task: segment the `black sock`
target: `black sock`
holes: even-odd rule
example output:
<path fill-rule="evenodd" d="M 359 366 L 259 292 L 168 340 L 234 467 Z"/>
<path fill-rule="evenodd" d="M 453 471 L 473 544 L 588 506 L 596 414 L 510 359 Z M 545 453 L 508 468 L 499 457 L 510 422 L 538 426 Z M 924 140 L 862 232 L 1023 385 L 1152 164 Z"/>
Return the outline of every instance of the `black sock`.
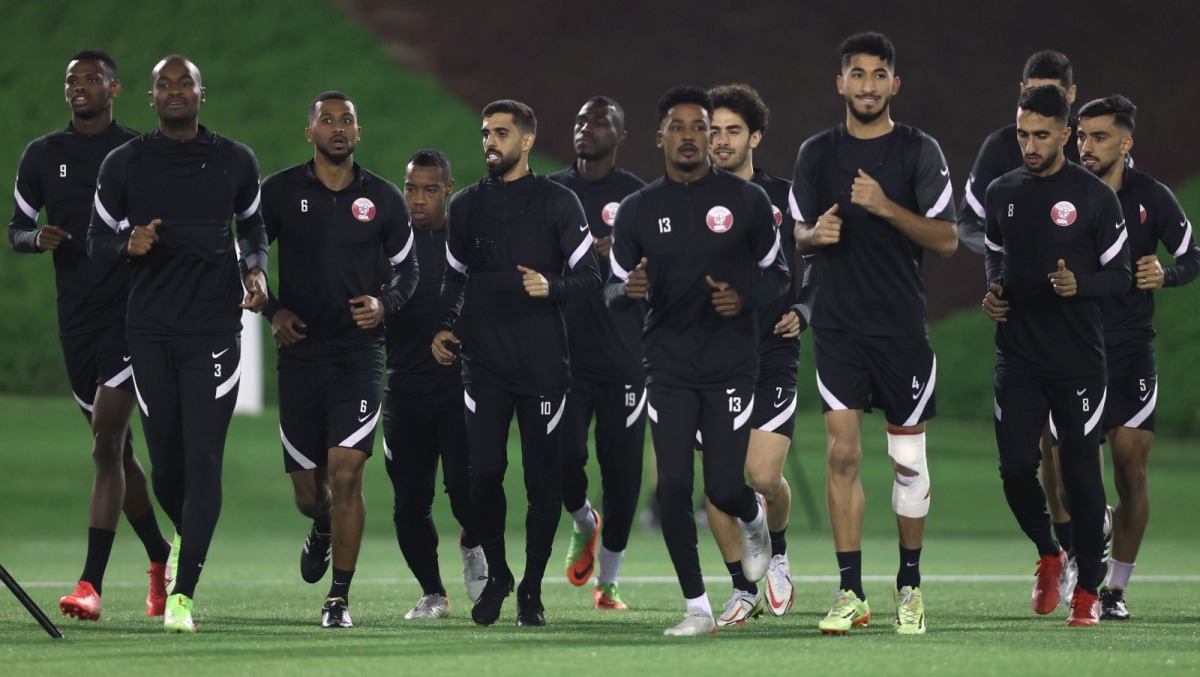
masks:
<path fill-rule="evenodd" d="M 773 557 L 777 555 L 785 555 L 787 550 L 786 535 L 786 527 L 779 531 L 768 531 L 771 544 L 771 552 Z"/>
<path fill-rule="evenodd" d="M 532 597 L 536 597 L 540 598 L 541 592 L 541 580 L 539 577 L 535 582 L 529 578 L 524 578 L 517 588 L 518 596 L 522 598 Z"/>
<path fill-rule="evenodd" d="M 89 526 L 88 533 L 88 543 L 85 566 L 79 580 L 90 582 L 97 594 L 101 594 L 102 583 L 115 535 L 115 532 Z"/>
<path fill-rule="evenodd" d="M 862 558 L 861 551 L 836 552 L 841 579 L 839 588 L 854 592 L 858 597 L 860 601 L 865 601 L 866 597 L 862 585 Z"/>
<path fill-rule="evenodd" d="M 758 587 L 756 583 L 749 582 L 746 578 L 742 569 L 740 560 L 731 562 L 725 562 L 725 565 L 732 579 L 733 587 L 737 590 L 745 591 L 751 594 L 758 594 Z"/>
<path fill-rule="evenodd" d="M 1074 556 L 1073 529 L 1073 525 L 1072 521 L 1062 522 L 1063 523 L 1053 522 L 1053 530 L 1060 547 L 1068 552 L 1068 556 Z"/>
<path fill-rule="evenodd" d="M 331 534 L 331 521 L 332 517 L 331 513 L 331 509 L 327 508 L 321 515 L 314 519 L 313 528 L 319 535 L 328 536 Z"/>
<path fill-rule="evenodd" d="M 921 548 L 909 550 L 902 545 L 900 547 L 900 567 L 897 575 L 896 584 L 897 591 L 907 585 L 914 588 L 919 587 L 921 580 L 919 567 Z"/>
<path fill-rule="evenodd" d="M 151 563 L 165 563 L 169 555 L 169 548 L 159 528 L 155 514 L 151 507 L 142 517 L 128 521 L 141 541 Z"/>
<path fill-rule="evenodd" d="M 327 597 L 334 598 L 342 598 L 348 603 L 348 593 L 354 573 L 353 570 L 343 570 L 334 566 L 332 569 L 333 573 L 332 577 L 331 586 Z"/>

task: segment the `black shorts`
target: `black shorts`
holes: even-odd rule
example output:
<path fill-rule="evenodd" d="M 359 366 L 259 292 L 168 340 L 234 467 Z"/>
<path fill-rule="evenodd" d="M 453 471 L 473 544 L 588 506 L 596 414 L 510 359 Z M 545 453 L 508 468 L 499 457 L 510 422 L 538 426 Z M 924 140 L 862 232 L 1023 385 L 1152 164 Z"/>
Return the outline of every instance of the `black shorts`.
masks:
<path fill-rule="evenodd" d="M 124 323 L 114 323 L 110 327 L 90 333 L 60 337 L 67 372 L 73 394 L 80 407 L 88 414 L 92 412 L 96 391 L 99 386 L 117 388 L 133 394 L 134 390 L 131 357 L 126 340 Z"/>
<path fill-rule="evenodd" d="M 1036 467 L 1040 460 L 1039 440 L 1048 419 L 1056 446 L 1071 445 L 1075 453 L 1089 453 L 1098 448 L 1102 434 L 1101 421 L 1105 414 L 1108 396 L 1103 377 L 1060 381 L 1044 380 L 1037 376 L 1009 368 L 998 367 L 994 381 L 994 415 L 996 435 L 1000 454 L 1002 475 L 1020 468 Z"/>
<path fill-rule="evenodd" d="M 380 349 L 373 346 L 343 356 L 338 363 L 307 364 L 293 360 L 281 361 L 278 373 L 281 438 L 286 472 L 324 467 L 327 463 L 328 449 L 336 447 L 357 449 L 370 456 L 373 450 L 375 430 L 379 416 L 384 371 Z"/>
<path fill-rule="evenodd" d="M 779 434 L 791 439 L 795 429 L 795 412 L 797 404 L 797 391 L 795 381 L 790 385 L 765 386 L 760 382 L 755 388 L 755 403 L 750 422 L 752 429 Z"/>
<path fill-rule="evenodd" d="M 1132 428 L 1153 432 L 1155 428 L 1155 412 L 1157 397 L 1157 376 L 1155 355 L 1152 340 L 1144 339 L 1107 347 L 1108 383 L 1108 392 L 1103 424 L 1105 431 L 1120 427 Z"/>
<path fill-rule="evenodd" d="M 813 342 L 817 385 L 822 401 L 823 412 L 838 410 L 862 410 L 869 413 L 876 406 L 884 411 L 889 424 L 897 426 L 914 426 L 936 416 L 935 384 L 936 380 L 936 359 L 927 336 L 864 336 L 834 330 L 813 328 Z"/>

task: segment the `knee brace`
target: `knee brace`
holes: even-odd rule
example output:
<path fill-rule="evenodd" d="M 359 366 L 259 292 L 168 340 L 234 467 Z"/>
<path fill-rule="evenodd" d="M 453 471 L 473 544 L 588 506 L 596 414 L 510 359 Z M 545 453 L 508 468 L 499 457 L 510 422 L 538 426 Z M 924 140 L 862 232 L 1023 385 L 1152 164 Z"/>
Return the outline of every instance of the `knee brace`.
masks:
<path fill-rule="evenodd" d="M 888 454 L 896 465 L 914 471 L 916 475 L 906 475 L 897 470 L 893 485 L 892 502 L 895 513 L 901 517 L 922 518 L 928 514 L 930 498 L 930 483 L 927 466 L 925 444 L 925 433 L 909 434 L 894 434 L 888 431 Z"/>

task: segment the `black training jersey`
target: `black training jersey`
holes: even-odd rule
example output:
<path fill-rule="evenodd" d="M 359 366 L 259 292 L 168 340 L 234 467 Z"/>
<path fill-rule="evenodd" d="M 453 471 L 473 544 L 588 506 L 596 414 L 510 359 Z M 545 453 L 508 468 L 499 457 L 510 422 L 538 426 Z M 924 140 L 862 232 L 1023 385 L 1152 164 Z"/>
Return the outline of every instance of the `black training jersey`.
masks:
<path fill-rule="evenodd" d="M 411 395 L 422 399 L 462 391 L 461 361 L 455 360 L 451 365 L 440 365 L 433 357 L 430 347 L 432 337 L 439 319 L 439 296 L 446 266 L 447 231 L 445 227 L 430 231 L 413 226 L 412 233 L 415 253 L 420 264 L 418 281 L 414 292 L 401 308 L 387 317 L 386 330 L 388 391 Z"/>
<path fill-rule="evenodd" d="M 87 255 L 87 233 L 100 165 L 110 151 L 137 136 L 136 132 L 114 122 L 100 134 L 90 135 L 77 131 L 73 125 L 33 140 L 26 148 L 20 160 L 14 193 L 15 203 L 8 233 L 12 250 L 22 253 L 41 253 L 36 244 L 37 217 L 40 210 L 45 209 L 47 223 L 65 229 L 73 239 L 63 241 L 53 253 L 56 280 L 59 333 L 64 336 L 91 333 L 124 321 L 129 287 L 129 268 L 123 264 L 93 262 Z"/>
<path fill-rule="evenodd" d="M 800 149 L 796 163 L 790 206 L 794 220 L 811 225 L 835 204 L 843 223 L 839 243 L 823 247 L 811 260 L 813 293 L 811 326 L 861 335 L 878 336 L 927 335 L 925 290 L 921 275 L 923 249 L 891 224 L 850 201 L 851 189 L 860 169 L 876 180 L 891 201 L 925 218 L 954 221 L 955 214 L 948 168 L 937 141 L 916 128 L 896 122 L 892 132 L 870 140 L 851 137 L 844 123 L 807 139 Z"/>
<path fill-rule="evenodd" d="M 798 295 L 798 287 L 796 275 L 798 265 L 803 265 L 797 261 L 794 232 L 790 224 L 786 228 L 783 224 L 784 214 L 789 211 L 791 185 L 790 181 L 768 174 L 764 170 L 756 168 L 750 181 L 765 190 L 772 204 L 774 223 L 780 238 L 781 252 L 788 267 L 791 281 L 787 293 L 766 306 L 759 311 L 760 353 L 764 355 L 770 352 L 779 351 L 789 353 L 798 353 L 800 341 L 798 336 L 790 339 L 774 334 L 774 326 L 785 314 L 789 312 Z"/>
<path fill-rule="evenodd" d="M 623 200 L 616 220 L 611 260 L 614 282 L 606 292 L 612 306 L 628 305 L 623 283 L 644 256 L 646 260 L 648 311 L 642 340 L 649 383 L 703 389 L 718 387 L 754 387 L 758 371 L 758 311 L 785 294 L 790 280 L 769 198 L 762 188 L 714 166 L 709 173 L 691 183 L 678 183 L 664 176 Z M 726 282 L 743 296 L 744 312 L 733 318 L 718 315 L 711 303 L 712 288 L 705 279 L 709 276 L 720 282 Z"/>
<path fill-rule="evenodd" d="M 128 260 L 132 273 L 127 319 L 127 336 L 134 340 L 163 340 L 183 336 L 235 333 L 240 330 L 240 304 L 244 295 L 237 251 L 240 247 L 243 268 L 267 270 L 267 241 L 260 211 L 258 163 L 249 147 L 200 127 L 197 137 L 182 143 L 164 136 L 158 130 L 138 136 L 110 153 L 101 166 L 88 235 L 88 252 L 93 259 L 106 264 Z M 156 231 L 160 239 L 145 256 L 129 257 L 127 245 L 132 227 L 149 224 L 154 219 L 162 220 Z M 237 244 L 230 231 L 230 221 L 237 218 Z"/>
<path fill-rule="evenodd" d="M 542 176 L 531 174 L 510 182 L 488 177 L 455 195 L 449 210 L 446 256 L 447 266 L 441 292 L 439 329 L 451 329 L 460 340 L 464 383 L 491 382 L 520 395 L 567 391 L 570 378 L 567 338 L 561 303 L 585 297 L 598 290 L 601 280 L 589 228 L 578 198 L 568 189 Z M 549 298 L 531 298 L 524 288 L 520 265 L 538 272 L 550 282 Z"/>
<path fill-rule="evenodd" d="M 567 322 L 572 376 L 604 383 L 639 384 L 644 383 L 644 374 L 641 335 L 644 322 L 644 308 L 642 304 L 630 304 L 627 308 L 608 310 L 602 292 L 598 291 L 586 298 L 564 305 L 563 311 Z M 584 179 L 573 165 L 548 176 L 553 180 L 571 189 L 581 201 L 591 234 L 595 238 L 610 237 L 621 200 L 645 185 L 643 181 L 629 172 L 617 167 L 600 180 L 592 182 Z M 607 280 L 612 272 L 608 256 L 597 256 L 602 279 Z"/>
<path fill-rule="evenodd" d="M 1131 284 L 1128 231 L 1115 193 L 1104 182 L 1080 166 L 1068 162 L 1053 175 L 1041 177 L 1022 167 L 995 180 L 985 194 L 986 235 L 985 233 L 987 282 L 1000 284 L 1010 305 L 1004 321 L 996 324 L 997 364 L 1011 366 L 1040 376 L 1057 379 L 1093 378 L 1106 374 L 1103 328 L 1101 321 L 1102 297 L 1123 294 Z M 1056 271 L 1060 258 L 1077 279 L 1077 296 L 1059 298 L 1047 276 Z"/>
<path fill-rule="evenodd" d="M 263 181 L 261 210 L 269 242 L 278 241 L 278 299 L 273 296 L 264 312 L 270 318 L 281 307 L 295 313 L 307 326 L 304 339 L 291 346 L 280 346 L 279 358 L 318 359 L 334 358 L 357 346 L 382 344 L 384 327 L 361 330 L 353 319 L 349 299 L 365 295 L 379 297 L 388 317 L 405 303 L 416 285 L 418 260 L 414 252 L 408 208 L 397 186 L 354 164 L 354 179 L 343 190 L 331 191 L 316 177 L 312 160 L 277 173 Z M 381 279 L 377 265 L 381 255 L 393 266 L 389 292 L 381 295 L 380 289 L 389 279 Z"/>
<path fill-rule="evenodd" d="M 976 254 L 985 254 L 984 235 L 984 199 L 986 190 L 992 181 L 1004 174 L 1024 166 L 1024 156 L 1016 135 L 1016 124 L 1013 123 L 991 133 L 982 144 L 968 179 L 963 200 L 957 212 L 958 233 L 959 241 Z M 1080 159 L 1075 138 L 1076 120 L 1073 116 L 1069 123 L 1071 134 L 1063 149 L 1068 161 L 1079 164 Z"/>
<path fill-rule="evenodd" d="M 1157 253 L 1159 241 L 1175 258 L 1175 264 L 1164 267 L 1164 287 L 1187 285 L 1200 274 L 1200 253 L 1190 223 L 1176 198 L 1168 188 L 1145 173 L 1126 166 L 1122 188 L 1117 192 L 1128 231 L 1128 241 L 1131 269 L 1136 271 L 1139 258 Z M 1115 345 L 1134 338 L 1151 338 L 1155 335 L 1154 322 L 1154 298 L 1152 290 L 1138 290 L 1134 278 L 1124 294 L 1104 298 L 1103 315 L 1106 344 Z"/>

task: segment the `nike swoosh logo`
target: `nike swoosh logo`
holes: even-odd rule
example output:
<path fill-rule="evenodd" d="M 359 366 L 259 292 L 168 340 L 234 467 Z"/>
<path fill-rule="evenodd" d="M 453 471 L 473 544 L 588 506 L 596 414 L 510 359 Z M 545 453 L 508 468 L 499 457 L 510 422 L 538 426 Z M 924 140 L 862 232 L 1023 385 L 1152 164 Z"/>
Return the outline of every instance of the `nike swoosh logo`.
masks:
<path fill-rule="evenodd" d="M 906 567 L 913 567 L 918 565 L 920 563 L 914 563 L 916 562 L 912 563 L 906 563 Z"/>
<path fill-rule="evenodd" d="M 579 229 L 580 227 L 581 232 L 587 232 L 588 230 L 588 226 L 585 222 L 585 224 L 580 225 Z"/>
<path fill-rule="evenodd" d="M 782 400 L 774 403 L 774 408 L 778 409 L 786 405 L 791 398 L 785 398 Z"/>
<path fill-rule="evenodd" d="M 213 352 L 212 354 L 212 358 L 215 359 L 228 352 L 229 348 L 224 349 L 218 352 Z"/>
<path fill-rule="evenodd" d="M 841 568 L 840 567 L 839 572 L 844 572 L 850 570 L 851 567 L 846 567 L 845 568 Z"/>
<path fill-rule="evenodd" d="M 1081 389 L 1076 391 L 1076 396 L 1081 396 L 1087 391 L 1086 387 L 1085 389 Z"/>
<path fill-rule="evenodd" d="M 1153 392 L 1147 392 L 1147 393 L 1139 398 L 1139 400 L 1143 402 L 1147 401 L 1147 400 L 1152 393 Z"/>
<path fill-rule="evenodd" d="M 358 422 L 363 423 L 373 415 L 372 413 L 369 413 L 364 416 L 360 418 L 358 418 Z"/>
<path fill-rule="evenodd" d="M 917 392 L 912 395 L 912 399 L 915 401 L 919 399 L 929 382 L 925 382 Z"/>
<path fill-rule="evenodd" d="M 949 172 L 948 171 L 948 167 L 945 167 L 940 170 L 940 174 L 943 176 L 948 176 Z"/>
<path fill-rule="evenodd" d="M 585 579 L 589 577 L 595 563 L 591 563 L 582 569 L 576 568 L 572 570 L 572 576 L 577 579 Z"/>
<path fill-rule="evenodd" d="M 131 356 L 123 356 L 123 358 L 122 358 L 124 362 L 128 362 L 131 360 Z"/>
<path fill-rule="evenodd" d="M 1118 230 L 1122 228 L 1125 224 L 1125 220 L 1123 220 L 1116 224 L 1115 228 Z"/>
<path fill-rule="evenodd" d="M 727 394 L 733 394 L 736 390 L 736 388 L 728 388 L 730 389 L 726 389 Z"/>

